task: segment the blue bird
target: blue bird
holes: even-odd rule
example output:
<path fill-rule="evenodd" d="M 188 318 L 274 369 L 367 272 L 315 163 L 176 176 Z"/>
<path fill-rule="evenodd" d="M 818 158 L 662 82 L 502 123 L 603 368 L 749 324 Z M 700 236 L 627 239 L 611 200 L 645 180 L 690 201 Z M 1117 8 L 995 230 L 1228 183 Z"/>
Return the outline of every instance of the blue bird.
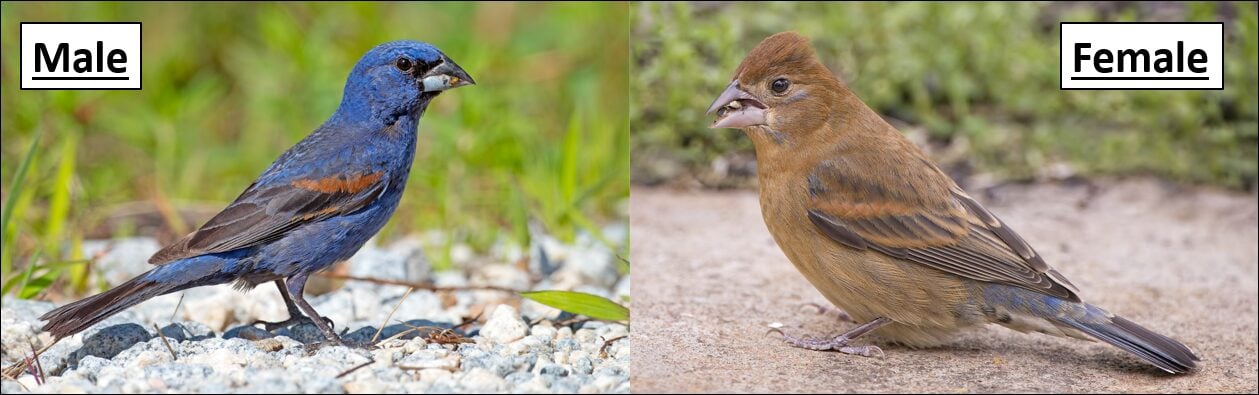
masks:
<path fill-rule="evenodd" d="M 155 253 L 148 261 L 157 267 L 112 289 L 56 309 L 40 317 L 48 323 L 42 328 L 59 340 L 152 297 L 196 287 L 234 282 L 238 289 L 249 289 L 266 282 L 275 282 L 285 300 L 290 318 L 282 323 L 267 323 L 268 328 L 311 320 L 331 343 L 342 343 L 325 318 L 312 320 L 306 317 L 320 317 L 302 295 L 309 276 L 353 255 L 387 222 L 399 204 L 416 151 L 418 123 L 430 102 L 444 90 L 475 83 L 462 68 L 432 45 L 415 41 L 395 41 L 372 48 L 359 60 L 347 79 L 342 101 L 332 118 L 284 153 L 233 202 L 196 231 Z"/>

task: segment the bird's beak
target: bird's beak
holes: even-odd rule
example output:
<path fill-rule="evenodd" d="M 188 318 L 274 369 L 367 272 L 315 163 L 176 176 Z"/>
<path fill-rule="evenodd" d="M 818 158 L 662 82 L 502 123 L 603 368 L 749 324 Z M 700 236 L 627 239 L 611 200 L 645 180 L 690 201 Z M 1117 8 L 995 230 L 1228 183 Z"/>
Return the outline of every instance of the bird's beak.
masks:
<path fill-rule="evenodd" d="M 425 74 L 421 78 L 422 91 L 427 92 L 437 92 L 468 85 L 475 85 L 474 80 L 461 68 L 449 58 L 444 58 L 442 63 Z"/>
<path fill-rule="evenodd" d="M 717 113 L 717 118 L 709 128 L 739 128 L 762 125 L 766 125 L 765 112 L 766 106 L 738 86 L 737 78 L 719 96 L 710 106 L 707 112 L 708 114 Z"/>

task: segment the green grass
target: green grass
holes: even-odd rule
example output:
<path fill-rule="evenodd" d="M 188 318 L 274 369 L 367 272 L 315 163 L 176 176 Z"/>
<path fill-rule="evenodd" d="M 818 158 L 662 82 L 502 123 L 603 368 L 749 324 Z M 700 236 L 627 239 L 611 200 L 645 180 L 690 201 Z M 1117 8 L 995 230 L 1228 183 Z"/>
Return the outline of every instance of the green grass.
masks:
<path fill-rule="evenodd" d="M 570 291 L 535 291 L 533 292 L 522 292 L 521 296 L 545 305 L 575 314 L 584 315 L 595 319 L 611 321 L 628 321 L 630 317 L 630 310 L 622 305 L 603 297 L 586 293 Z"/>
<path fill-rule="evenodd" d="M 143 91 L 19 91 L 17 56 L 4 56 L 0 76 L 0 126 L 4 130 L 0 178 L 4 191 L 3 279 L 38 285 L 40 277 L 66 274 L 75 291 L 87 290 L 89 267 L 68 264 L 84 258 L 76 245 L 84 238 L 149 232 L 140 224 L 105 223 L 121 203 L 152 201 L 176 234 L 196 227 L 174 212 L 190 208 L 222 208 L 282 152 L 322 123 L 338 105 L 346 76 L 359 57 L 374 45 L 401 38 L 432 42 L 466 69 L 479 84 L 443 95 L 430 108 L 420 126 L 420 147 L 402 206 L 380 235 L 386 240 L 417 231 L 440 230 L 447 234 L 447 250 L 428 250 L 438 267 L 449 267 L 449 245 L 465 242 L 481 250 L 500 240 L 526 244 L 530 220 L 566 241 L 582 230 L 598 234 L 599 224 L 624 219 L 623 206 L 628 194 L 628 4 L 409 4 L 327 3 L 312 5 L 266 4 L 4 4 L 0 6 L 3 52 L 17 54 L 19 21 L 143 21 Z"/>
<path fill-rule="evenodd" d="M 631 10 L 633 63 L 631 87 L 632 157 L 634 182 L 657 183 L 689 172 L 713 186 L 724 182 L 706 176 L 715 157 L 751 156 L 751 143 L 737 130 L 709 130 L 705 109 L 730 79 L 736 66 L 759 41 L 776 32 L 792 30 L 810 37 L 822 61 L 845 80 L 857 95 L 879 112 L 925 130 L 933 144 L 965 147 L 965 166 L 1008 179 L 1030 179 L 1051 164 L 1066 163 L 1084 175 L 1150 173 L 1181 181 L 1248 189 L 1255 185 L 1259 138 L 1259 59 L 1259 30 L 1254 3 L 1189 3 L 1185 5 L 1102 4 L 1097 6 L 1044 3 L 756 3 L 640 3 Z M 1173 20 L 1225 22 L 1225 89 L 1218 91 L 1063 91 L 1058 88 L 1058 21 L 1150 21 L 1150 6 L 1171 12 Z"/>

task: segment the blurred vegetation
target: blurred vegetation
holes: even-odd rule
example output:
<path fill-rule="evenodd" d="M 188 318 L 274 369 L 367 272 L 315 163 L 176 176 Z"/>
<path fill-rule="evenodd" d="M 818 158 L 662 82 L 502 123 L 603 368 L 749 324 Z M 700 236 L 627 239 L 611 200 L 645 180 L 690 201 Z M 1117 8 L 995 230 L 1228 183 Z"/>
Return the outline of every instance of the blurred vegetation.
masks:
<path fill-rule="evenodd" d="M 822 61 L 842 78 L 860 98 L 931 150 L 951 173 L 981 172 L 999 179 L 1031 179 L 1066 168 L 1070 174 L 1154 174 L 1176 180 L 1246 189 L 1254 188 L 1257 164 L 1257 138 L 1259 41 L 1255 3 L 930 3 L 652 3 L 637 4 L 631 9 L 633 63 L 631 72 L 632 172 L 633 182 L 648 184 L 693 180 L 708 186 L 746 185 L 754 170 L 751 142 L 736 130 L 707 130 L 712 118 L 703 111 L 728 82 L 736 66 L 759 41 L 776 32 L 792 30 L 810 37 Z M 1064 91 L 1059 89 L 1058 59 L 1059 21 L 1224 21 L 1225 30 L 1225 90 L 1214 91 Z"/>
<path fill-rule="evenodd" d="M 28 298 L 61 277 L 78 292 L 88 291 L 90 271 L 78 246 L 84 238 L 115 237 L 161 229 L 165 239 L 188 232 L 233 199 L 282 152 L 320 125 L 338 105 L 346 76 L 360 56 L 376 44 L 399 39 L 427 40 L 458 61 L 479 83 L 444 95 L 432 105 L 420 125 L 420 147 L 402 206 L 380 235 L 385 239 L 432 230 L 444 231 L 446 249 L 428 250 L 438 267 L 449 266 L 451 246 L 462 242 L 483 250 L 498 241 L 527 244 L 531 221 L 565 241 L 584 230 L 598 237 L 601 224 L 624 220 L 628 194 L 628 4 L 555 3 L 413 4 L 326 3 L 311 5 L 222 3 L 208 4 L 42 4 L 2 4 L 2 113 L 3 277 L 6 289 Z M 143 91 L 19 91 L 18 23 L 36 21 L 143 21 Z M 157 225 L 146 223 L 145 211 L 157 218 Z"/>

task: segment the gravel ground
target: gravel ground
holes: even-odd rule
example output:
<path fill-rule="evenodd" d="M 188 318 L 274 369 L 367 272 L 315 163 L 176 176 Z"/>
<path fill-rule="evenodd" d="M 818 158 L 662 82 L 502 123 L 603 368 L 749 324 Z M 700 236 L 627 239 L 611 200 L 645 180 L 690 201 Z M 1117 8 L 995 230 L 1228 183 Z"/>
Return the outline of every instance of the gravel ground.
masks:
<path fill-rule="evenodd" d="M 358 281 L 323 281 L 308 289 L 325 288 L 332 291 L 308 298 L 316 310 L 333 320 L 344 340 L 362 342 L 372 339 L 394 306 L 399 306 L 381 332 L 376 348 L 307 346 L 324 338 L 311 323 L 269 332 L 247 324 L 259 320 L 277 321 L 288 317 L 278 292 L 270 283 L 244 293 L 225 286 L 200 288 L 152 299 L 56 344 L 39 358 L 48 380 L 40 386 L 31 374 L 3 382 L 3 393 L 27 392 L 148 393 L 168 392 L 255 393 L 285 392 L 330 393 L 426 392 L 629 393 L 630 339 L 605 342 L 628 334 L 627 325 L 577 320 L 566 314 L 502 291 L 475 290 L 438 293 L 417 289 L 403 300 L 407 287 Z M 519 248 L 496 248 L 491 257 L 475 257 L 465 248 L 456 248 L 455 261 L 463 270 L 434 273 L 422 254 L 422 245 L 434 245 L 432 238 L 414 237 L 380 248 L 368 245 L 344 267 L 347 275 L 430 283 L 440 286 L 493 286 L 525 290 L 561 289 L 588 292 L 618 300 L 629 293 L 629 278 L 617 275 L 613 253 L 590 238 L 581 237 L 574 245 L 564 245 L 546 237 L 529 249 L 532 260 Z M 7 366 L 52 340 L 40 332 L 37 317 L 56 306 L 52 303 L 4 297 L 2 325 L 3 362 Z M 84 248 L 102 252 L 98 262 L 106 279 L 115 284 L 147 269 L 145 259 L 159 247 L 150 238 L 89 242 Z M 457 330 L 470 341 L 462 344 L 442 344 L 428 335 L 443 328 L 450 328 L 480 314 L 483 318 Z M 623 225 L 604 230 L 612 238 L 626 231 Z M 408 328 L 431 327 L 417 333 Z"/>
<path fill-rule="evenodd" d="M 1181 187 L 1147 179 L 1098 182 L 1096 188 L 1080 184 L 1006 185 L 975 195 L 1026 239 L 1053 265 L 1080 287 L 1084 299 L 1189 344 L 1203 359 L 1201 370 L 1185 376 L 1169 376 L 1106 344 L 1020 333 L 993 325 L 967 332 L 945 347 L 918 350 L 885 345 L 886 357 L 867 358 L 790 347 L 766 332 L 773 322 L 792 334 L 836 335 L 853 326 L 805 305 L 828 302 L 792 267 L 765 229 L 755 192 L 686 192 L 637 188 L 631 194 L 636 328 L 632 336 L 639 349 L 632 379 L 636 391 L 653 392 L 1207 392 L 1256 392 L 1259 285 L 1259 206 L 1254 195 Z"/>

